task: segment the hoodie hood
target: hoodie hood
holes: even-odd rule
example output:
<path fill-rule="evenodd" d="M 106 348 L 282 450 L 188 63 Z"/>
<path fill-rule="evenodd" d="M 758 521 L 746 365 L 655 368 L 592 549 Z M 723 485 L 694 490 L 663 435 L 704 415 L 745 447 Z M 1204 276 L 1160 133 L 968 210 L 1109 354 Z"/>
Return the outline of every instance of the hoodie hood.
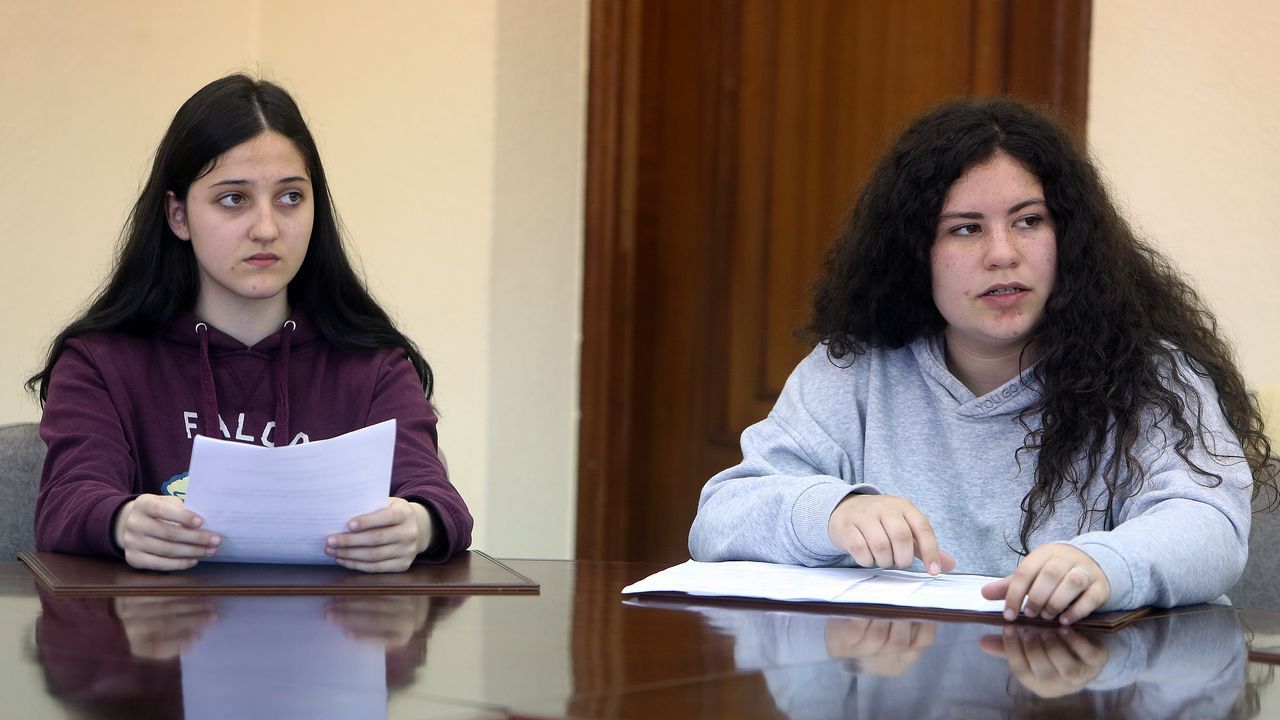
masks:
<path fill-rule="evenodd" d="M 1035 363 L 1025 369 L 1017 376 L 982 396 L 975 396 L 946 366 L 944 337 L 939 333 L 932 336 L 919 338 L 911 343 L 910 349 L 930 387 L 937 396 L 957 414 L 966 417 L 981 417 L 1019 414 L 1040 398 L 1039 386 L 1034 376 Z"/>
<path fill-rule="evenodd" d="M 204 324 L 208 328 L 208 346 L 211 357 L 217 358 L 223 355 L 254 353 L 264 356 L 273 356 L 278 353 L 284 340 L 285 325 L 291 322 L 295 323 L 289 342 L 295 349 L 323 339 L 304 311 L 295 308 L 281 328 L 252 346 L 248 346 L 215 327 L 206 323 L 189 311 L 183 311 L 162 334 L 167 340 L 194 349 L 199 349 L 201 341 L 196 331 L 197 325 Z"/>

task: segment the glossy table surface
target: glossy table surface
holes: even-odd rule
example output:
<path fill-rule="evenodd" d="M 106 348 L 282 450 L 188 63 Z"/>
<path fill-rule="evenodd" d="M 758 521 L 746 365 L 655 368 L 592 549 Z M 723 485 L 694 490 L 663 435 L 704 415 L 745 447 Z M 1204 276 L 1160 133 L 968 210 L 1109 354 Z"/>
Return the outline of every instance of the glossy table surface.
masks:
<path fill-rule="evenodd" d="M 534 718 L 1111 717 L 1194 718 L 1280 716 L 1280 693 L 1273 687 L 1275 665 L 1249 660 L 1280 644 L 1280 614 L 1205 605 L 1153 614 L 1119 631 L 1101 634 L 1065 633 L 1049 628 L 877 618 L 838 609 L 817 610 L 778 605 L 625 598 L 619 589 L 661 567 L 630 563 L 507 560 L 508 565 L 542 584 L 534 596 L 152 597 L 55 598 L 39 590 L 23 565 L 0 562 L 0 717 L 249 718 Z"/>

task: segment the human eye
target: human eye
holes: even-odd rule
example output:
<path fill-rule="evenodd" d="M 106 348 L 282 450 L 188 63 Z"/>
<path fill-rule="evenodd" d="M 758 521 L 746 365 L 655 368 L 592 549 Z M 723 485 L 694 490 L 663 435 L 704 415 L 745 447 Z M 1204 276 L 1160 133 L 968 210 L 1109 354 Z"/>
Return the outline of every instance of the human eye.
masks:
<path fill-rule="evenodd" d="M 981 226 L 975 223 L 968 223 L 953 227 L 950 231 L 950 234 L 958 236 L 970 236 L 976 234 L 981 231 Z"/>
<path fill-rule="evenodd" d="M 237 193 L 228 193 L 217 198 L 217 202 L 224 207 L 231 208 L 242 206 L 247 203 L 247 199 L 243 194 Z"/>
<path fill-rule="evenodd" d="M 1015 223 L 1015 227 L 1019 227 L 1027 229 L 1032 229 L 1038 227 L 1044 222 L 1044 218 L 1039 215 L 1032 214 L 1019 218 Z"/>
<path fill-rule="evenodd" d="M 286 205 L 295 206 L 301 204 L 304 196 L 301 191 L 293 190 L 283 193 L 280 197 L 280 202 Z"/>

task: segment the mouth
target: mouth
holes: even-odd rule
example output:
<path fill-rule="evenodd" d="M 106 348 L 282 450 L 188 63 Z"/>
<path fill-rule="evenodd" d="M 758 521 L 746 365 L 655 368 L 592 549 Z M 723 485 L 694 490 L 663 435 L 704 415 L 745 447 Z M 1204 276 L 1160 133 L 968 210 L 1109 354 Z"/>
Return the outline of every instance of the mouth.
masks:
<path fill-rule="evenodd" d="M 978 295 L 978 297 L 1003 297 L 1016 295 L 1031 291 L 1027 287 L 1019 283 L 999 283 L 988 288 Z"/>
<path fill-rule="evenodd" d="M 245 263 L 259 267 L 265 267 L 273 264 L 279 261 L 279 256 L 271 253 L 259 253 L 245 259 Z"/>

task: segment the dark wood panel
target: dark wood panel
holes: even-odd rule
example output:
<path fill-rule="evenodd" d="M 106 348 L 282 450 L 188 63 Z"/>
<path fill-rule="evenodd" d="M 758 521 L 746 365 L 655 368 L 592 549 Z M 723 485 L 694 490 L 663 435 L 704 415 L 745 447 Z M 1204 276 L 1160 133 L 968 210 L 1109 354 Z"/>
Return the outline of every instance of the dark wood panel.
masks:
<path fill-rule="evenodd" d="M 726 274 L 714 264 L 725 253 L 732 236 L 723 229 L 725 214 L 717 211 L 727 192 L 723 176 L 732 177 L 734 170 L 721 165 L 734 157 L 726 138 L 734 125 L 723 120 L 732 113 L 721 82 L 732 60 L 737 16 L 735 2 L 649 2 L 644 4 L 645 39 L 653 39 L 642 51 L 640 148 L 638 167 L 636 239 L 638 255 L 635 367 L 638 392 L 633 437 L 637 450 L 629 464 L 638 481 L 631 496 L 632 513 L 646 521 L 635 524 L 628 540 L 629 557 L 657 554 L 665 559 L 685 554 L 685 537 L 672 526 L 686 516 L 692 477 L 712 470 L 697 454 L 710 405 L 709 380 L 720 354 L 710 351 L 716 326 L 715 279 Z"/>
<path fill-rule="evenodd" d="M 1010 18 L 1005 28 L 1007 54 L 1006 65 L 1006 79 L 1002 91 L 1014 96 L 1053 107 L 1060 113 L 1079 138 L 1083 138 L 1087 112 L 1089 40 L 1092 3 L 1080 0 L 1022 0 L 1010 2 Z"/>
<path fill-rule="evenodd" d="M 585 236 L 583 316 L 580 385 L 580 421 L 577 508 L 578 554 L 585 557 L 625 557 L 619 540 L 627 534 L 629 483 L 617 481 L 626 475 L 626 463 L 631 454 L 633 391 L 632 349 L 634 334 L 634 197 L 640 36 L 639 3 L 593 2 L 590 14 L 587 151 L 585 189 Z"/>
<path fill-rule="evenodd" d="M 777 2 L 746 3 L 742 15 L 742 42 L 736 64 L 738 71 L 735 113 L 738 121 L 735 151 L 739 172 L 734 181 L 732 207 L 734 246 L 728 257 L 721 325 L 726 338 L 721 381 L 714 386 L 718 389 L 713 428 L 717 446 L 728 449 L 725 462 L 734 462 L 738 429 L 760 417 L 760 406 L 770 401 L 761 349 L 767 344 L 769 298 L 767 290 L 774 201 L 773 194 L 776 153 L 755 151 L 777 135 L 779 91 L 780 34 L 777 30 L 782 12 Z"/>

